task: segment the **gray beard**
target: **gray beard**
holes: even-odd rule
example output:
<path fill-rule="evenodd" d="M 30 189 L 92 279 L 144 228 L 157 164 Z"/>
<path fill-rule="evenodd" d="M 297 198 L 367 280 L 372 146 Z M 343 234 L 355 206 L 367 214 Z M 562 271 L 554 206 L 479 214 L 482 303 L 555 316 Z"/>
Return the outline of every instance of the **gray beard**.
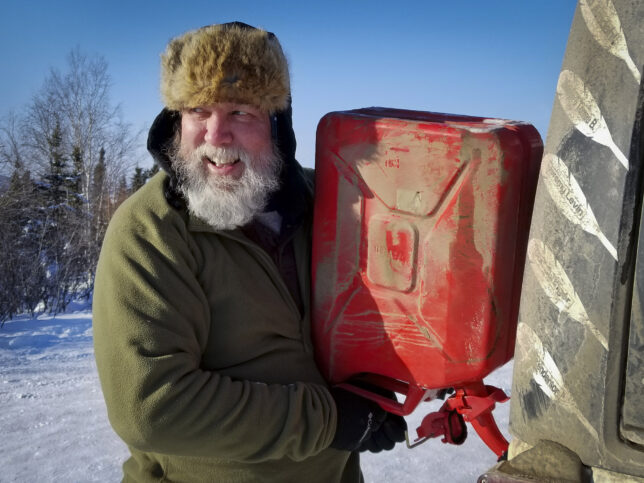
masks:
<path fill-rule="evenodd" d="M 228 230 L 243 226 L 250 222 L 255 215 L 263 211 L 268 201 L 270 194 L 279 188 L 279 175 L 282 165 L 282 160 L 274 150 L 255 157 L 238 148 L 220 148 L 205 144 L 188 153 L 182 153 L 181 149 L 171 156 L 180 181 L 179 187 L 187 202 L 188 211 L 217 230 Z M 236 180 L 226 176 L 209 175 L 205 169 L 202 160 L 205 155 L 212 160 L 233 160 L 238 159 L 246 165 L 240 178 Z"/>

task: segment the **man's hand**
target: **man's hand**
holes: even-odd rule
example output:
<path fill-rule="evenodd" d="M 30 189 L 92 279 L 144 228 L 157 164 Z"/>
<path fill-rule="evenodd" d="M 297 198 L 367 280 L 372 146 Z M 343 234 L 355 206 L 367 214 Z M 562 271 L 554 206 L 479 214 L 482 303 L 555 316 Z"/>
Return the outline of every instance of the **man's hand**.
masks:
<path fill-rule="evenodd" d="M 338 424 L 335 437 L 330 447 L 337 449 L 352 451 L 356 450 L 363 451 L 379 452 L 383 450 L 390 450 L 399 442 L 405 441 L 405 433 L 407 426 L 403 417 L 385 412 L 377 403 L 340 388 L 334 387 L 330 389 L 336 404 L 338 416 Z"/>
<path fill-rule="evenodd" d="M 387 417 L 387 413 L 376 403 L 338 387 L 331 387 L 330 391 L 336 404 L 337 412 L 337 427 L 335 436 L 331 444 L 331 448 L 350 451 L 358 450 L 366 441 L 370 439 L 373 433 L 378 430 Z"/>
<path fill-rule="evenodd" d="M 405 433 L 407 429 L 407 425 L 403 417 L 395 414 L 387 414 L 386 418 L 379 428 L 371 433 L 371 437 L 363 442 L 359 449 L 361 452 L 366 451 L 377 453 L 383 450 L 392 450 L 396 443 L 405 441 Z"/>

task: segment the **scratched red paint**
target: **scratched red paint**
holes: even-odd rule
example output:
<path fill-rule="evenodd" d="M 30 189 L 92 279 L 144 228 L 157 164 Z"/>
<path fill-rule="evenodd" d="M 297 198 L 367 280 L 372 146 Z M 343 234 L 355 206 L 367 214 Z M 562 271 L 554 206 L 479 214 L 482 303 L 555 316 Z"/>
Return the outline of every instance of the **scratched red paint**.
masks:
<path fill-rule="evenodd" d="M 393 260 L 400 262 L 403 264 L 408 264 L 409 262 L 410 249 L 408 236 L 403 232 L 394 232 L 387 230 L 386 233 L 386 239 L 387 251 Z"/>
<path fill-rule="evenodd" d="M 317 358 L 327 379 L 337 384 L 359 373 L 373 373 L 427 388 L 443 388 L 481 379 L 512 357 L 520 288 L 530 217 L 542 148 L 537 131 L 528 124 L 472 117 L 375 108 L 327 114 L 320 123 L 317 134 L 315 215 L 312 260 L 313 334 Z"/>

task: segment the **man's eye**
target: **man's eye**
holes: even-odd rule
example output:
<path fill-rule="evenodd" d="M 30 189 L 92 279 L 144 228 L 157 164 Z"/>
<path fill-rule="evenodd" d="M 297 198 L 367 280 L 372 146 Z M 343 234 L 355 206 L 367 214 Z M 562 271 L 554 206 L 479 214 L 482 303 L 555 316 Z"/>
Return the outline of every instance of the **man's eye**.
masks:
<path fill-rule="evenodd" d="M 187 113 L 192 116 L 201 118 L 207 115 L 207 111 L 203 108 L 199 107 L 194 107 L 196 108 L 189 108 L 187 109 Z"/>
<path fill-rule="evenodd" d="M 249 115 L 249 113 L 245 111 L 237 110 L 235 111 L 233 111 L 232 114 L 238 116 L 244 116 Z"/>

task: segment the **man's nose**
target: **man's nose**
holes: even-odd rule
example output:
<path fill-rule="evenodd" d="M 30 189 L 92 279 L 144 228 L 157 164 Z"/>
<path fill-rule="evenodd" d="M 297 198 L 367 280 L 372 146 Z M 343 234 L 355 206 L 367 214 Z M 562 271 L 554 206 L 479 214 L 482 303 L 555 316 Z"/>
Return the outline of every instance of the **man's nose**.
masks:
<path fill-rule="evenodd" d="M 225 117 L 218 113 L 213 112 L 207 120 L 206 127 L 205 141 L 214 146 L 226 146 L 232 143 L 233 137 L 230 126 Z"/>

